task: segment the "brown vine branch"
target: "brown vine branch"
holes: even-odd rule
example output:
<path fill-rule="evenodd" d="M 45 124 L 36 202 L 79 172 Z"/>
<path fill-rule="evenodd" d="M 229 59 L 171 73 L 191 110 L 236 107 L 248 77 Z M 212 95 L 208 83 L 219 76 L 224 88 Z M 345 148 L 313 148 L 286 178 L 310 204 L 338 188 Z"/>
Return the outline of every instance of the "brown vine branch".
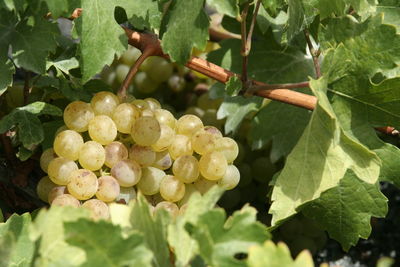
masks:
<path fill-rule="evenodd" d="M 249 2 L 246 2 L 243 10 L 241 14 L 241 46 L 242 66 L 242 74 L 241 76 L 242 84 L 245 90 L 247 89 L 247 86 L 246 86 L 248 78 L 247 72 L 248 58 L 248 53 L 246 53 L 247 35 L 247 16 L 249 8 Z"/>
<path fill-rule="evenodd" d="M 258 12 L 260 7 L 261 1 L 262 0 L 258 0 L 256 4 L 256 6 L 253 15 L 249 30 L 246 40 L 245 51 L 244 51 L 247 56 L 251 50 L 252 36 L 254 29 Z"/>
<path fill-rule="evenodd" d="M 319 61 L 318 57 L 320 52 L 319 51 L 314 49 L 310 36 L 308 29 L 305 29 L 304 32 L 306 41 L 311 55 L 313 59 L 314 67 L 316 72 L 316 76 L 317 78 L 321 77 L 321 73 Z"/>

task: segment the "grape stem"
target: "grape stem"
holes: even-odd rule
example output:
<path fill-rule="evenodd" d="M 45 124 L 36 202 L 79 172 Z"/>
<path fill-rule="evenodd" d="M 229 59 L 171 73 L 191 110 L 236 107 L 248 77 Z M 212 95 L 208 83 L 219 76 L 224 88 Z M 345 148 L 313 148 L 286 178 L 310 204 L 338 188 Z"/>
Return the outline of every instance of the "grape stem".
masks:
<path fill-rule="evenodd" d="M 321 71 L 318 56 L 319 58 L 320 51 L 315 49 L 313 46 L 311 39 L 310 34 L 308 29 L 304 29 L 304 33 L 307 44 L 311 55 L 312 56 L 315 70 L 317 79 L 320 77 L 321 77 Z"/>
<path fill-rule="evenodd" d="M 246 91 L 247 87 L 247 83 L 248 77 L 247 71 L 248 59 L 248 53 L 246 53 L 247 37 L 247 17 L 249 6 L 249 2 L 246 2 L 242 12 L 241 15 L 241 40 L 242 48 L 241 46 L 242 66 L 242 73 L 241 78 L 242 82 L 242 86 Z"/>

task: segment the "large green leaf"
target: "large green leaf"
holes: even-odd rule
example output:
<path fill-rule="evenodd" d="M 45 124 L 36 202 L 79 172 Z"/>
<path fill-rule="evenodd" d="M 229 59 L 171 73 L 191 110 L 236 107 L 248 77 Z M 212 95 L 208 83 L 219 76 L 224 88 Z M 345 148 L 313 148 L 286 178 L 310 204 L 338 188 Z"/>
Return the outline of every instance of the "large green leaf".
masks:
<path fill-rule="evenodd" d="M 197 240 L 201 257 L 211 266 L 220 267 L 224 266 L 228 267 L 235 266 L 246 266 L 244 262 L 237 259 L 234 256 L 240 253 L 246 253 L 250 246 L 262 243 L 271 237 L 264 224 L 256 222 L 256 209 L 249 207 L 243 207 L 240 211 L 236 211 L 225 223 L 226 216 L 225 211 L 221 209 L 213 209 L 200 216 L 195 224 L 187 223 L 186 228 L 193 238 Z"/>
<path fill-rule="evenodd" d="M 68 17 L 72 14 L 75 9 L 81 7 L 80 4 L 81 0 L 43 0 L 47 5 L 49 10 L 52 14 L 52 18 L 57 18 L 61 16 Z"/>
<path fill-rule="evenodd" d="M 167 17 L 166 30 L 162 37 L 162 45 L 163 51 L 169 55 L 173 61 L 184 63 L 189 59 L 193 46 L 202 51 L 205 47 L 209 36 L 208 32 L 209 20 L 203 9 L 204 0 L 193 0 L 189 1 L 185 0 L 176 0 L 171 3 L 172 7 L 169 8 L 169 13 Z"/>
<path fill-rule="evenodd" d="M 162 13 L 159 8 L 159 4 L 157 0 L 146 0 L 134 1 L 116 0 L 116 5 L 123 7 L 125 10 L 129 21 L 135 28 L 143 30 L 144 29 L 160 29 Z"/>
<path fill-rule="evenodd" d="M 0 223 L 0 266 L 6 267 L 10 266 L 27 266 L 25 267 L 31 266 L 34 254 L 35 246 L 33 242 L 29 237 L 29 231 L 31 223 L 31 217 L 29 213 L 26 213 L 20 216 L 16 214 L 12 215 L 7 221 L 6 223 Z"/>
<path fill-rule="evenodd" d="M 381 12 L 384 14 L 383 18 L 383 22 L 386 24 L 391 24 L 395 26 L 396 26 L 398 33 L 400 30 L 400 2 L 395 0 L 394 1 L 390 0 L 383 0 L 385 1 L 380 1 L 379 5 L 377 7 L 377 12 Z"/>
<path fill-rule="evenodd" d="M 317 14 L 317 10 L 311 5 L 313 1 L 309 0 L 288 0 L 288 21 L 287 38 L 289 42 L 300 33 L 311 24 L 314 18 Z"/>
<path fill-rule="evenodd" d="M 0 64 L 0 96 L 5 92 L 8 86 L 12 85 L 13 79 L 13 75 L 15 71 L 15 70 L 14 66 L 10 60 L 8 60 L 4 63 L 6 64 Z"/>
<path fill-rule="evenodd" d="M 336 186 L 344 176 L 347 170 L 350 169 L 361 179 L 366 183 L 375 184 L 378 178 L 381 163 L 376 154 L 357 141 L 343 130 L 330 104 L 326 95 L 327 86 L 325 80 L 321 79 L 317 81 L 313 79 L 310 83 L 313 93 L 318 97 L 318 103 L 312 115 L 309 123 L 299 141 L 287 158 L 285 166 L 277 178 L 274 187 L 271 198 L 273 202 L 269 212 L 273 215 L 272 222 L 273 225 L 286 218 L 296 213 L 299 206 L 310 201 L 317 199 L 321 193 Z"/>
<path fill-rule="evenodd" d="M 348 250 L 353 245 L 355 245 L 360 237 L 366 239 L 370 235 L 371 229 L 370 222 L 371 216 L 378 217 L 385 217 L 388 208 L 386 197 L 380 192 L 378 184 L 370 184 L 365 182 L 360 179 L 352 172 L 348 171 L 345 176 L 336 187 L 330 189 L 322 193 L 320 198 L 305 205 L 302 212 L 307 216 L 317 221 L 329 233 L 330 237 L 340 242 L 344 250 Z"/>
<path fill-rule="evenodd" d="M 84 267 L 99 266 L 111 267 L 120 266 L 151 266 L 152 254 L 144 245 L 142 236 L 137 233 L 133 233 L 126 238 L 122 237 L 121 228 L 105 221 L 95 222 L 85 219 L 81 219 L 77 221 L 64 223 L 66 242 L 72 245 L 80 248 L 84 250 L 86 255 L 86 261 L 80 266 Z"/>
<path fill-rule="evenodd" d="M 80 53 L 81 59 L 80 61 L 83 74 L 82 78 L 85 83 L 87 81 L 96 74 L 99 73 L 106 64 L 110 65 L 114 59 L 115 55 L 119 56 L 126 50 L 127 44 L 127 38 L 124 31 L 117 23 L 114 18 L 115 0 L 81 0 L 83 11 L 81 16 L 75 20 L 76 29 L 80 38 Z"/>
<path fill-rule="evenodd" d="M 214 8 L 215 8 L 218 13 L 230 16 L 235 18 L 239 15 L 239 11 L 238 0 L 207 0 L 207 4 Z"/>

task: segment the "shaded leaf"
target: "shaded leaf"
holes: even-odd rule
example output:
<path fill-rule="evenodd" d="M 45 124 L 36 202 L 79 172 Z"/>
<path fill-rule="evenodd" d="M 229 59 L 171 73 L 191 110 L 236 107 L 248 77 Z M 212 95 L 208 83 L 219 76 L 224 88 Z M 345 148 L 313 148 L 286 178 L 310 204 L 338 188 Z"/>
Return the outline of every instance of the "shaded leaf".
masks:
<path fill-rule="evenodd" d="M 14 66 L 10 60 L 8 60 L 4 63 L 6 64 L 0 64 L 0 97 L 7 89 L 7 87 L 12 85 L 13 81 L 13 75 L 15 72 L 15 70 Z"/>
<path fill-rule="evenodd" d="M 242 88 L 242 83 L 240 79 L 236 76 L 234 76 L 230 78 L 226 84 L 226 89 L 225 87 L 226 93 L 230 96 L 235 96 L 239 93 Z"/>
<path fill-rule="evenodd" d="M 129 22 L 136 28 L 141 30 L 146 29 L 160 29 L 162 13 L 159 8 L 159 4 L 157 0 L 150 0 L 132 1 L 116 0 L 116 5 L 123 7 L 125 9 Z"/>
<path fill-rule="evenodd" d="M 231 17 L 235 18 L 239 15 L 239 11 L 238 0 L 207 0 L 207 4 L 216 9 L 217 12 L 221 14 L 227 15 Z"/>
<path fill-rule="evenodd" d="M 44 0 L 46 3 L 50 12 L 52 13 L 52 18 L 57 18 L 61 16 L 68 17 L 70 17 L 74 10 L 81 7 L 80 4 L 81 0 Z"/>

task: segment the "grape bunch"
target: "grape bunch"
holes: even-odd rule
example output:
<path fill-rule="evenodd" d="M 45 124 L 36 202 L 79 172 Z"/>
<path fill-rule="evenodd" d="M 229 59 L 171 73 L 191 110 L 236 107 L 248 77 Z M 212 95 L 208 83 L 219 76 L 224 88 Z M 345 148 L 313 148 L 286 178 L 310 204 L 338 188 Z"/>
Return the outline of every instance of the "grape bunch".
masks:
<path fill-rule="evenodd" d="M 63 116 L 65 124 L 56 134 L 52 148 L 45 150 L 40 159 L 41 168 L 48 174 L 39 181 L 37 191 L 39 197 L 52 205 L 82 207 L 90 209 L 93 219 L 109 218 L 108 204 L 113 202 L 126 203 L 136 198 L 136 194 L 139 190 L 156 209 L 163 208 L 176 215 L 183 209 L 191 194 L 197 191 L 203 194 L 216 184 L 227 190 L 232 189 L 237 186 L 240 180 L 239 170 L 233 165 L 239 151 L 237 143 L 229 137 L 224 137 L 215 126 L 204 126 L 202 120 L 194 115 L 188 114 L 176 119 L 170 111 L 161 108 L 160 102 L 152 98 L 136 99 L 131 102 L 121 102 L 117 96 L 110 92 L 99 92 L 93 96 L 90 103 L 75 100 L 65 108 Z"/>

